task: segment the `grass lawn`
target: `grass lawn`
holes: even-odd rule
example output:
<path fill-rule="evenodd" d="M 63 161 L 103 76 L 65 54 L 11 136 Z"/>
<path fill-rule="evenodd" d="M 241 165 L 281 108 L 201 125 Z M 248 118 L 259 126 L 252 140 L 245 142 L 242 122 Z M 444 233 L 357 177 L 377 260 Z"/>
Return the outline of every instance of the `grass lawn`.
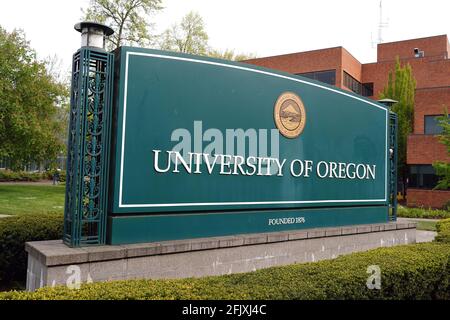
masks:
<path fill-rule="evenodd" d="M 15 215 L 39 213 L 63 213 L 64 209 L 65 185 L 59 185 L 55 186 L 51 185 L 5 185 L 0 184 L 0 214 Z"/>
<path fill-rule="evenodd" d="M 65 185 L 61 184 L 56 186 L 51 185 L 15 184 L 0 184 L 0 214 L 13 215 L 40 213 L 63 213 L 64 209 L 64 195 Z M 422 218 L 438 217 L 437 222 L 441 218 L 450 217 L 450 212 L 442 210 L 434 210 L 415 208 L 408 208 L 399 206 L 399 217 Z M 435 226 L 436 222 L 432 221 L 423 221 L 418 222 L 417 229 L 422 230 L 430 230 L 435 231 Z"/>
<path fill-rule="evenodd" d="M 432 231 L 436 231 L 436 224 L 438 220 L 436 221 L 418 221 L 417 224 L 417 230 L 423 230 Z"/>

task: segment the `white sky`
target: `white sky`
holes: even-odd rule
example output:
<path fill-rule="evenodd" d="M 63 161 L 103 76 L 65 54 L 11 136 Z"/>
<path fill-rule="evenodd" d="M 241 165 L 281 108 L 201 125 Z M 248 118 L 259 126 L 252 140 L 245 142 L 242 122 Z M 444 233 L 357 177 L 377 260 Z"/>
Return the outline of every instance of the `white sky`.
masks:
<path fill-rule="evenodd" d="M 154 16 L 157 32 L 162 31 L 192 10 L 199 12 L 206 24 L 206 29 L 210 37 L 210 46 L 219 49 L 233 49 L 237 52 L 256 53 L 259 57 L 339 46 L 343 46 L 362 62 L 372 62 L 376 60 L 376 50 L 371 41 L 377 39 L 379 18 L 379 0 L 221 0 L 163 0 L 164 10 Z M 80 46 L 80 34 L 73 30 L 73 25 L 81 19 L 81 7 L 88 6 L 89 0 L 0 0 L 0 25 L 10 31 L 14 28 L 22 28 L 41 58 L 57 55 L 69 69 L 72 55 Z M 443 34 L 450 34 L 450 0 L 383 0 L 383 10 L 384 20 L 388 22 L 388 27 L 383 29 L 383 40 L 387 42 Z"/>

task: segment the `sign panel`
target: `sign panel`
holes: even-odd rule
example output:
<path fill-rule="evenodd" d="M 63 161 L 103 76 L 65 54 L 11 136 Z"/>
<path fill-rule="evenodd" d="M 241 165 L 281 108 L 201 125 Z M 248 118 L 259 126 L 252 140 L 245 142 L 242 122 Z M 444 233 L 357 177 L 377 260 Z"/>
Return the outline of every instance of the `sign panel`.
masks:
<path fill-rule="evenodd" d="M 111 177 L 110 214 L 117 222 L 130 215 L 159 216 L 167 214 L 172 217 L 190 214 L 205 216 L 211 213 L 254 213 L 253 220 L 265 209 L 274 216 L 264 216 L 264 225 L 271 225 L 269 220 L 279 217 L 279 212 L 312 208 L 352 208 L 370 206 L 381 208 L 376 219 L 386 219 L 388 200 L 388 110 L 378 103 L 322 83 L 289 74 L 244 64 L 202 57 L 129 47 L 122 47 L 118 53 L 116 68 L 115 121 Z M 293 218 L 295 223 L 282 225 L 308 224 L 302 215 L 295 214 L 285 218 Z"/>

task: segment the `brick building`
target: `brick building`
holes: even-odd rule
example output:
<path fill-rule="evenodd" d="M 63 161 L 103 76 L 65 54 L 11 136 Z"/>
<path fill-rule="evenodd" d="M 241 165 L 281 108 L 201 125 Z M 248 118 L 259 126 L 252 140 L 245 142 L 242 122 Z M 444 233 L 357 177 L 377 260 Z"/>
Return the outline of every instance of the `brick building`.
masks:
<path fill-rule="evenodd" d="M 419 206 L 441 208 L 450 198 L 450 190 L 444 191 L 432 190 L 438 179 L 431 164 L 435 161 L 450 161 L 445 145 L 438 142 L 436 135 L 440 132 L 435 116 L 443 114 L 444 104 L 450 108 L 450 46 L 447 35 L 431 37 L 379 44 L 377 48 L 377 62 L 362 64 L 343 47 L 339 47 L 253 59 L 244 62 L 275 69 L 303 76 L 334 85 L 342 89 L 351 91 L 373 99 L 379 99 L 379 94 L 387 83 L 389 71 L 394 69 L 396 57 L 400 58 L 401 62 L 410 64 L 417 82 L 414 113 L 414 126 L 413 133 L 408 137 L 407 154 L 407 161 L 409 168 L 409 177 L 407 202 L 409 206 Z"/>

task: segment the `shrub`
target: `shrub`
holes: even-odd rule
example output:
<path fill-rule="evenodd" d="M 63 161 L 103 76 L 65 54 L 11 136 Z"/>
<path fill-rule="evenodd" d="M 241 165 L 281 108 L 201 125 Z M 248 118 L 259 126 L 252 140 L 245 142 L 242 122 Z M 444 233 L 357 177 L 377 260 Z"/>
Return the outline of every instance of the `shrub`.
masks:
<path fill-rule="evenodd" d="M 49 170 L 41 173 L 39 172 L 14 171 L 9 170 L 5 170 L 1 169 L 0 172 L 0 182 L 35 182 L 44 179 L 48 180 L 52 180 L 54 172 L 53 170 Z M 66 171 L 62 169 L 59 173 L 59 182 L 66 182 Z"/>
<path fill-rule="evenodd" d="M 24 283 L 26 278 L 27 260 L 27 254 L 25 251 L 25 242 L 32 241 L 44 240 L 61 239 L 63 232 L 63 216 L 60 214 L 40 214 L 38 215 L 32 215 L 14 216 L 0 219 L 0 286 L 8 286 L 14 282 Z"/>
<path fill-rule="evenodd" d="M 438 234 L 435 239 L 435 241 L 440 242 L 450 243 L 450 219 L 440 220 L 436 225 L 436 229 L 438 233 Z"/>
<path fill-rule="evenodd" d="M 0 170 L 0 181 L 2 182 L 19 181 L 38 181 L 42 179 L 43 179 L 43 174 L 37 172 L 37 173 L 28 172 L 22 171 Z"/>
<path fill-rule="evenodd" d="M 82 285 L 81 290 L 71 290 L 65 287 L 43 288 L 33 293 L 13 291 L 0 294 L 0 299 L 169 299 L 450 299 L 450 244 L 425 243 L 420 244 L 377 249 L 365 252 L 342 256 L 336 259 L 264 269 L 248 273 L 209 277 L 171 280 L 133 280 L 96 283 Z M 381 270 L 381 290 L 369 290 L 366 285 L 368 276 L 367 267 L 371 265 L 378 265 Z"/>
<path fill-rule="evenodd" d="M 416 208 L 411 208 L 400 206 L 398 206 L 398 210 L 397 213 L 398 217 L 412 218 L 416 218 L 439 219 L 443 219 L 450 218 L 450 211 L 446 210 L 436 210 L 432 209 Z"/>
<path fill-rule="evenodd" d="M 450 200 L 446 202 L 443 207 L 444 210 L 450 211 Z"/>
<path fill-rule="evenodd" d="M 45 179 L 49 180 L 53 180 L 53 175 L 55 174 L 56 170 L 49 170 L 44 173 L 44 175 Z M 62 170 L 58 172 L 59 174 L 59 181 L 61 182 L 65 182 L 66 180 L 66 171 L 64 170 Z"/>
<path fill-rule="evenodd" d="M 64 170 L 63 169 L 60 173 L 60 177 L 59 181 L 62 182 L 66 182 L 66 171 Z"/>

